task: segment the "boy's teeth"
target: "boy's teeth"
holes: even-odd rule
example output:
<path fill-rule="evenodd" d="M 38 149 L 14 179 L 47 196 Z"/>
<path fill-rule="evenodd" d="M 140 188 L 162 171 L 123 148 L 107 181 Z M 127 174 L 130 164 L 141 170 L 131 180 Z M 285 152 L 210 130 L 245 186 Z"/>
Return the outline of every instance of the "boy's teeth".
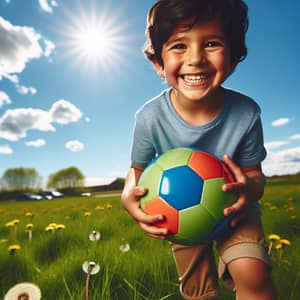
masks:
<path fill-rule="evenodd" d="M 208 77 L 207 73 L 206 75 L 202 74 L 203 75 L 184 75 L 183 77 L 186 82 L 193 83 L 200 82 L 206 80 Z"/>

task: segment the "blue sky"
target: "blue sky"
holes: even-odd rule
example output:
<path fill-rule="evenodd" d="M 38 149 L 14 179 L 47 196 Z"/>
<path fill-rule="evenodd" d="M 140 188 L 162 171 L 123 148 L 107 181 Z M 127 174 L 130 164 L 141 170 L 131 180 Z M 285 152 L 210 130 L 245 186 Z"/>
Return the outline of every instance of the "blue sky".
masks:
<path fill-rule="evenodd" d="M 77 166 L 87 178 L 89 183 L 126 175 L 130 162 L 130 145 L 135 111 L 146 101 L 167 87 L 156 74 L 141 52 L 144 41 L 145 18 L 147 11 L 154 2 L 149 0 L 100 0 L 96 1 L 62 0 L 0 0 L 0 177 L 7 168 L 30 167 L 36 168 L 46 183 L 49 174 L 70 166 Z M 256 100 L 261 105 L 265 140 L 268 156 L 263 165 L 266 175 L 291 173 L 300 171 L 300 78 L 299 74 L 300 32 L 300 2 L 296 0 L 261 1 L 248 0 L 250 23 L 247 39 L 249 52 L 247 59 L 240 64 L 233 75 L 225 82 L 225 86 L 244 92 Z M 99 35 L 103 35 L 101 51 L 97 49 Z"/>

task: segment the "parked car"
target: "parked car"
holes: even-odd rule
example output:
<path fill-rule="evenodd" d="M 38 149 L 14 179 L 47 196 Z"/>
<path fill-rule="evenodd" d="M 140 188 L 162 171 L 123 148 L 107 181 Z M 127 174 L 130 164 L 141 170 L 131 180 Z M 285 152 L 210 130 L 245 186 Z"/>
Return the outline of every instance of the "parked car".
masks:
<path fill-rule="evenodd" d="M 38 195 L 30 193 L 23 193 L 17 196 L 17 200 L 41 200 L 44 198 L 40 195 Z"/>
<path fill-rule="evenodd" d="M 60 198 L 64 196 L 64 194 L 55 190 L 44 190 L 46 191 L 42 191 L 38 194 L 42 197 L 46 199 L 49 199 L 50 200 L 54 198 Z"/>

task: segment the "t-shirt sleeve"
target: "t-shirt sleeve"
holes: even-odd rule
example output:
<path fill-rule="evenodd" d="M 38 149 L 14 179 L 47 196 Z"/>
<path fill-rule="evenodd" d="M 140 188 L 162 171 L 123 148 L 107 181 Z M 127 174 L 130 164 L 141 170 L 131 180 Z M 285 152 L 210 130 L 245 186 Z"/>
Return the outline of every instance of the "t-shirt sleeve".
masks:
<path fill-rule="evenodd" d="M 141 114 L 136 113 L 135 117 L 135 121 L 133 133 L 133 138 L 131 150 L 131 164 L 142 167 L 146 167 L 147 165 L 152 159 L 155 155 L 155 150 L 151 141 L 150 137 L 150 133 L 147 127 L 147 123 Z"/>
<path fill-rule="evenodd" d="M 247 167 L 248 166 L 252 166 L 256 165 L 260 163 L 265 159 L 266 155 L 266 151 L 264 145 L 263 132 L 261 119 L 259 114 L 255 120 L 254 120 L 253 124 L 249 129 L 247 133 L 241 141 L 237 151 L 237 157 L 235 157 L 236 162 L 241 166 Z"/>

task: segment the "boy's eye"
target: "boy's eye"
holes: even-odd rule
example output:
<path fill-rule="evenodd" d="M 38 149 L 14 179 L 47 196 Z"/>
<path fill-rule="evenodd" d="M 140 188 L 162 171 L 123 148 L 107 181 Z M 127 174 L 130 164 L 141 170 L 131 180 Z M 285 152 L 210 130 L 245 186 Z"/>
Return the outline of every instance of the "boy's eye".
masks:
<path fill-rule="evenodd" d="M 185 49 L 186 48 L 184 44 L 176 44 L 172 46 L 171 49 L 180 50 Z"/>
<path fill-rule="evenodd" d="M 205 48 L 208 48 L 217 47 L 221 45 L 220 42 L 215 41 L 211 41 L 207 43 L 206 42 Z"/>

